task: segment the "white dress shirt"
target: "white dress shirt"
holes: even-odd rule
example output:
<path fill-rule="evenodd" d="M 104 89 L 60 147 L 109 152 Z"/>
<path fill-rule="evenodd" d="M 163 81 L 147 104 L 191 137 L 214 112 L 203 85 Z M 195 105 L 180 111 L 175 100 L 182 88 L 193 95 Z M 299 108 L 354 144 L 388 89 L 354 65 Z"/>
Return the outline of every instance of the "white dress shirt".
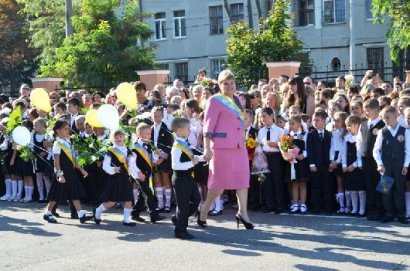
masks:
<path fill-rule="evenodd" d="M 383 165 L 382 158 L 382 145 L 383 137 L 382 130 L 380 129 L 376 138 L 376 139 L 373 151 L 373 155 L 378 166 L 379 166 Z M 406 129 L 405 134 L 405 148 L 403 151 L 405 152 L 404 161 L 403 167 L 408 167 L 410 162 L 410 133 L 409 129 Z M 397 133 L 400 126 L 398 123 L 395 128 L 389 127 L 391 126 L 386 126 L 393 137 L 395 137 Z"/>
<path fill-rule="evenodd" d="M 156 122 L 154 125 L 154 137 L 153 139 L 155 147 L 159 147 L 157 146 L 158 140 L 159 135 L 162 122 L 158 124 Z"/>
<path fill-rule="evenodd" d="M 9 143 L 9 137 L 5 136 L 4 135 L 4 140 L 0 146 L 0 150 L 2 151 L 6 151 L 8 149 Z"/>
<path fill-rule="evenodd" d="M 338 163 L 342 162 L 341 161 L 341 152 L 343 148 L 344 144 L 343 133 L 344 132 L 343 129 L 337 129 L 332 132 L 331 146 L 330 149 L 329 157 L 330 161 L 334 161 Z M 339 154 L 336 160 L 335 161 L 336 152 L 339 152 Z"/>
<path fill-rule="evenodd" d="M 75 121 L 77 116 L 78 116 L 78 113 L 77 113 L 73 115 L 70 114 L 70 128 L 73 127 Z"/>
<path fill-rule="evenodd" d="M 266 127 L 266 126 L 260 129 L 258 133 L 258 142 L 259 142 L 263 143 L 262 148 L 264 152 L 279 152 L 279 148 L 277 147 L 272 147 L 268 146 L 267 135 L 268 130 L 270 130 L 270 141 L 268 142 L 274 142 L 278 143 L 281 135 L 285 134 L 283 129 L 274 124 L 270 127 Z"/>
<path fill-rule="evenodd" d="M 105 172 L 110 175 L 112 175 L 116 174 L 114 169 L 117 167 L 119 167 L 122 165 L 115 165 L 111 163 L 111 158 L 109 155 L 105 155 L 104 158 L 102 167 Z M 128 156 L 127 158 L 128 151 L 127 147 L 124 145 L 125 146 L 120 146 L 114 145 L 113 147 L 117 149 L 125 159 L 127 161 L 127 165 L 129 165 L 128 162 Z"/>
<path fill-rule="evenodd" d="M 190 121 L 190 134 L 188 138 L 188 143 L 189 141 L 190 145 L 196 147 L 198 144 L 198 135 L 202 133 L 202 126 L 195 118 L 191 118 Z"/>
<path fill-rule="evenodd" d="M 356 148 L 357 150 L 357 142 L 356 142 L 357 136 L 353 135 L 350 133 L 348 133 L 345 137 L 343 142 L 342 149 L 340 154 L 342 166 L 344 168 L 351 166 L 347 164 L 347 142 L 352 143 L 356 143 Z M 358 151 L 357 154 L 357 158 L 353 163 L 352 165 L 356 168 L 361 168 L 362 166 L 362 161 L 361 156 Z"/>
<path fill-rule="evenodd" d="M 70 141 L 68 140 L 57 137 L 56 140 L 56 142 L 54 143 L 52 151 L 53 151 L 53 154 L 61 154 L 61 148 L 57 143 L 57 142 L 60 143 L 66 147 L 70 152 L 73 156 L 74 158 L 75 156 L 75 154 L 71 147 Z"/>
<path fill-rule="evenodd" d="M 188 170 L 194 167 L 193 161 L 191 161 L 181 162 L 180 159 L 182 152 L 179 148 L 173 147 L 171 151 L 171 161 L 172 169 L 175 170 Z M 194 157 L 197 157 L 199 161 L 205 161 L 204 157 L 203 155 L 197 156 L 199 155 L 194 155 Z M 183 138 L 177 137 L 175 139 L 176 142 L 177 140 L 185 142 L 187 138 Z"/>

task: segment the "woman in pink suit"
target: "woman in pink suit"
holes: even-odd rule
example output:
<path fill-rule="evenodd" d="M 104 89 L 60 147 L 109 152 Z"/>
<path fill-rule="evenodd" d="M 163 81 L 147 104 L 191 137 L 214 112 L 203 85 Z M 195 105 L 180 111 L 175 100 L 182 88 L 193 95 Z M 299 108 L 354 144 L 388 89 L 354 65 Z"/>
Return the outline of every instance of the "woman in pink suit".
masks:
<path fill-rule="evenodd" d="M 211 97 L 208 101 L 205 110 L 203 131 L 204 133 L 204 156 L 210 163 L 209 167 L 208 192 L 206 200 L 202 207 L 197 221 L 200 226 L 207 227 L 206 219 L 209 208 L 213 201 L 222 194 L 225 189 L 231 190 L 236 189 L 239 210 L 235 217 L 239 228 L 239 221 L 248 229 L 253 229 L 254 225 L 249 222 L 249 218 L 247 212 L 247 196 L 249 185 L 249 165 L 246 147 L 244 137 L 245 129 L 244 122 L 245 116 L 238 99 L 233 95 L 236 91 L 236 86 L 234 74 L 228 70 L 224 70 L 219 74 L 218 83 L 222 92 Z"/>

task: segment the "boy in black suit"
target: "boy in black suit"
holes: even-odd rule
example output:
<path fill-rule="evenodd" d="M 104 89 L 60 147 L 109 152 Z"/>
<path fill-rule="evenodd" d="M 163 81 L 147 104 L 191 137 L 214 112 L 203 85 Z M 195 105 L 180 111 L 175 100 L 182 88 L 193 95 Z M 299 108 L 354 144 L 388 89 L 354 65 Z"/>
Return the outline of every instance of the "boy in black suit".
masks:
<path fill-rule="evenodd" d="M 81 105 L 80 101 L 76 98 L 70 98 L 72 99 L 68 100 L 68 109 L 70 116 L 70 127 L 71 133 L 73 133 L 78 134 L 79 132 L 75 124 L 75 121 L 79 113 Z"/>
<path fill-rule="evenodd" d="M 331 214 L 332 210 L 332 185 L 330 177 L 329 168 L 330 161 L 329 158 L 329 154 L 331 143 L 331 133 L 325 129 L 327 115 L 323 110 L 319 110 L 314 113 L 312 118 L 315 129 L 309 132 L 307 138 L 307 157 L 311 174 L 311 197 L 312 213 L 319 213 L 322 206 L 326 214 Z"/>
<path fill-rule="evenodd" d="M 151 222 L 154 223 L 164 218 L 159 215 L 157 209 L 158 205 L 154 195 L 149 185 L 149 180 L 151 176 L 154 162 L 153 155 L 151 147 L 147 144 L 151 139 L 151 127 L 145 123 L 141 123 L 136 128 L 138 139 L 134 144 L 132 151 L 132 155 L 130 158 L 130 163 L 136 163 L 137 172 L 130 172 L 131 175 L 139 186 L 142 194 L 133 208 L 132 215 L 133 219 L 140 221 L 139 213 L 145 209 L 146 204 L 150 213 Z"/>
<path fill-rule="evenodd" d="M 171 201 L 172 189 L 170 180 L 171 166 L 171 160 L 170 156 L 171 152 L 171 147 L 173 143 L 173 137 L 171 133 L 168 129 L 166 124 L 163 122 L 164 110 L 162 106 L 152 108 L 152 117 L 154 124 L 151 129 L 151 137 L 155 147 L 160 151 L 158 160 L 154 166 L 154 177 L 155 191 L 158 202 L 158 211 L 163 211 L 169 214 L 171 207 Z M 164 194 L 165 196 L 165 204 L 164 201 Z"/>
<path fill-rule="evenodd" d="M 385 127 L 385 123 L 379 118 L 380 109 L 378 99 L 369 99 L 364 102 L 364 110 L 367 120 L 361 123 L 357 140 L 358 152 L 362 157 L 363 168 L 366 192 L 366 211 L 368 220 L 378 220 L 383 217 L 383 210 L 381 196 L 376 190 L 377 185 L 380 179 L 380 175 L 377 169 L 377 164 L 373 156 L 373 150 L 377 135 L 380 130 Z"/>

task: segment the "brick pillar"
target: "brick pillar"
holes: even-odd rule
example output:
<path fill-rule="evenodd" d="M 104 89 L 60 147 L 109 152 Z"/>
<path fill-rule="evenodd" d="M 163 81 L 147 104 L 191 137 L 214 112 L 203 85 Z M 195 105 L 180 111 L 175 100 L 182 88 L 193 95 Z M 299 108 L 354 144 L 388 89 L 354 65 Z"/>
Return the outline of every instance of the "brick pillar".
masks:
<path fill-rule="evenodd" d="M 62 78 L 33 78 L 31 79 L 33 86 L 33 88 L 44 88 L 51 92 L 61 88 L 60 83 L 65 80 Z"/>
<path fill-rule="evenodd" d="M 170 72 L 169 70 L 143 70 L 139 71 L 136 71 L 140 78 L 140 81 L 147 85 L 147 91 L 151 91 L 157 83 L 158 84 L 163 84 L 168 82 L 168 76 Z"/>
<path fill-rule="evenodd" d="M 281 76 L 282 75 L 292 76 L 298 73 L 301 62 L 293 61 L 289 61 L 287 62 L 270 62 L 266 63 L 266 64 L 268 68 L 269 76 L 269 80 L 273 78 L 277 78 Z"/>

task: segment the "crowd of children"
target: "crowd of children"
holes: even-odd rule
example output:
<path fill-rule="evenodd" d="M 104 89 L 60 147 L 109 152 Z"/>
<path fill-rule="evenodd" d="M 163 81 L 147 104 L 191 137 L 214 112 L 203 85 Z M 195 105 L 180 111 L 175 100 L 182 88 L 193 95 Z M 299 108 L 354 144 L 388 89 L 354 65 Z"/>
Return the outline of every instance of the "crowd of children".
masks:
<path fill-rule="evenodd" d="M 47 113 L 31 107 L 26 85 L 22 86 L 20 99 L 12 100 L 0 95 L 1 111 L 0 145 L 4 183 L 2 201 L 32 202 L 34 198 L 41 203 L 48 203 L 43 218 L 51 223 L 56 223 L 58 218 L 57 205 L 69 203 L 72 217 L 83 223 L 91 219 L 98 225 L 102 220 L 102 213 L 115 206 L 122 205 L 124 209 L 123 226 L 136 226 L 133 220 L 141 222 L 140 212 L 148 211 L 152 223 L 165 218 L 159 213 L 170 213 L 174 203 L 177 207 L 176 214 L 170 219 L 175 226 L 175 236 L 184 239 L 193 238 L 187 231 L 188 217 L 194 214 L 206 197 L 208 166 L 202 155 L 203 145 L 202 124 L 204 103 L 217 91 L 217 85 L 210 86 L 209 79 L 198 77 L 194 87 L 189 90 L 181 88 L 181 82 L 177 80 L 173 86 L 156 85 L 150 92 L 142 82 L 134 83 L 138 101 L 137 116 L 133 115 L 117 99 L 114 88 L 106 95 L 95 91 L 92 96 L 84 90 L 67 92 L 64 98 L 57 92 L 49 92 L 54 111 Z M 362 90 L 357 86 L 346 86 L 344 77 L 337 78 L 335 88 L 323 88 L 324 81 L 316 86 L 309 77 L 283 77 L 268 82 L 262 80 L 247 92 L 237 92 L 246 116 L 245 140 L 254 139 L 255 145 L 247 144 L 250 169 L 254 173 L 253 158 L 256 152 L 263 153 L 267 163 L 267 173 L 250 175 L 249 209 L 269 213 L 334 214 L 349 215 L 387 222 L 395 220 L 405 224 L 410 216 L 410 176 L 408 169 L 410 162 L 410 89 L 392 90 L 385 86 L 390 82 L 377 82 L 367 73 L 368 78 L 362 82 Z M 88 109 L 96 109 L 104 103 L 112 104 L 118 109 L 122 124 L 133 129 L 114 131 L 91 127 L 84 116 Z M 30 157 L 14 141 L 8 130 L 9 116 L 17 107 L 21 113 L 22 125 L 31 130 Z M 102 154 L 91 162 L 80 164 L 76 142 L 90 139 L 101 148 L 108 146 Z M 299 151 L 292 160 L 285 159 L 280 144 L 283 135 L 290 135 Z M 229 190 L 211 206 L 209 215 L 220 215 L 226 202 L 233 198 Z M 382 175 L 394 179 L 392 187 L 386 191 L 377 190 Z M 81 204 L 94 205 L 93 214 L 87 214 Z"/>

